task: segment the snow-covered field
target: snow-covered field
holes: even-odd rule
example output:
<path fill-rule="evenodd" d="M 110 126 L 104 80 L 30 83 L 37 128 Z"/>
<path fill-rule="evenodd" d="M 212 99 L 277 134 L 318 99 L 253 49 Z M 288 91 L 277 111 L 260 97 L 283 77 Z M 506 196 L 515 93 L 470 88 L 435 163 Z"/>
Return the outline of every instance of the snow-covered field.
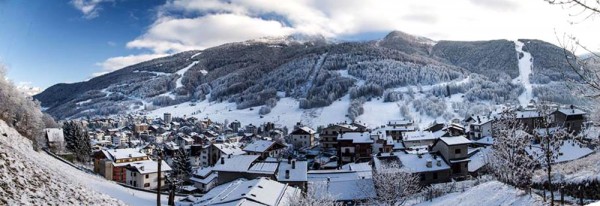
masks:
<path fill-rule="evenodd" d="M 475 206 L 488 205 L 500 206 L 509 205 L 544 205 L 542 198 L 536 195 L 531 196 L 525 192 L 497 181 L 492 181 L 490 182 L 486 182 L 460 193 L 451 193 L 434 199 L 430 202 L 424 202 L 416 205 L 421 206 Z"/>
<path fill-rule="evenodd" d="M 143 192 L 126 188 L 97 176 L 80 171 L 42 152 L 34 151 L 29 140 L 21 136 L 13 129 L 7 126 L 4 122 L 0 120 L 0 205 L 4 205 L 1 201 L 6 200 L 8 205 L 134 205 L 156 205 L 156 194 Z M 163 195 L 161 200 L 163 204 L 167 204 L 167 196 Z"/>
<path fill-rule="evenodd" d="M 261 107 L 256 107 L 240 110 L 236 110 L 236 104 L 227 102 L 219 103 L 209 102 L 207 100 L 193 104 L 187 103 L 162 108 L 149 112 L 148 117 L 162 117 L 164 113 L 170 113 L 174 116 L 181 117 L 185 116 L 190 117 L 192 116 L 200 119 L 207 118 L 221 122 L 225 120 L 232 121 L 237 120 L 246 124 L 260 124 L 264 122 L 271 122 L 292 128 L 297 122 L 301 122 L 310 126 L 314 126 L 337 122 L 350 121 L 345 116 L 350 103 L 349 96 L 347 95 L 339 101 L 334 102 L 332 105 L 322 108 L 304 110 L 299 108 L 299 102 L 292 98 L 282 98 L 271 111 L 271 113 L 265 115 L 261 118 L 258 112 Z"/>

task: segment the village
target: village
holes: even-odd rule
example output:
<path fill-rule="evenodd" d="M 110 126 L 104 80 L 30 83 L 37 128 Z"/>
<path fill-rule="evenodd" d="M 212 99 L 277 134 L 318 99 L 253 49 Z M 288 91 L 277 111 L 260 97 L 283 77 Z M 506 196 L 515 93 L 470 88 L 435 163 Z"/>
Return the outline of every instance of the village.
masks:
<path fill-rule="evenodd" d="M 160 189 L 167 191 L 173 186 L 177 194 L 189 195 L 176 201 L 178 205 L 211 205 L 224 203 L 249 201 L 267 205 L 285 205 L 285 195 L 301 192 L 305 194 L 326 194 L 331 201 L 346 204 L 355 204 L 365 202 L 378 196 L 377 183 L 373 175 L 392 163 L 417 177 L 413 183 L 420 186 L 473 180 L 490 174 L 490 168 L 486 166 L 495 140 L 495 123 L 501 117 L 499 113 L 471 116 L 442 123 L 433 122 L 428 128 L 418 128 L 411 119 L 389 120 L 386 125 L 373 126 L 357 122 L 339 122 L 312 128 L 299 122 L 292 128 L 268 122 L 259 125 L 236 121 L 217 122 L 208 118 L 204 119 L 176 117 L 166 112 L 162 118 L 150 119 L 145 116 L 130 115 L 117 118 L 75 120 L 86 128 L 92 147 L 92 154 L 89 165 L 81 165 L 101 176 L 125 186 L 151 192 Z M 532 104 L 527 107 L 504 111 L 512 114 L 527 133 L 532 134 L 563 128 L 573 134 L 560 149 L 561 153 L 554 163 L 568 162 L 593 154 L 598 135 L 583 131 L 594 126 L 588 120 L 586 111 L 570 106 L 556 107 L 546 115 Z M 62 156 L 68 154 L 62 128 L 46 129 L 49 151 Z M 549 116 L 552 121 L 548 126 L 549 130 L 537 126 L 536 122 Z M 540 141 L 532 140 L 529 146 L 532 156 Z"/>

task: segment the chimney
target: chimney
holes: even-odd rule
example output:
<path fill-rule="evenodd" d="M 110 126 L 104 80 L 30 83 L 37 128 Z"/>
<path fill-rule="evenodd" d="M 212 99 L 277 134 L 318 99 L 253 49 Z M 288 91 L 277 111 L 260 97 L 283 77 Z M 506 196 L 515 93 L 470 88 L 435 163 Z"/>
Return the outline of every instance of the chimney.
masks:
<path fill-rule="evenodd" d="M 225 162 L 225 158 L 223 157 L 221 157 L 221 164 L 223 165 Z"/>
<path fill-rule="evenodd" d="M 330 178 L 328 176 L 327 178 L 327 183 L 331 182 L 330 181 Z"/>
<path fill-rule="evenodd" d="M 132 154 L 127 155 L 131 158 L 132 156 Z"/>
<path fill-rule="evenodd" d="M 295 169 L 296 164 L 296 160 L 294 160 L 290 163 L 292 163 L 292 169 Z"/>
<path fill-rule="evenodd" d="M 232 154 L 228 154 L 228 158 L 229 160 L 232 156 Z"/>
<path fill-rule="evenodd" d="M 144 171 L 144 166 L 142 166 L 141 165 L 140 170 Z"/>
<path fill-rule="evenodd" d="M 427 160 L 426 166 L 429 168 L 433 167 L 432 166 L 432 160 Z"/>
<path fill-rule="evenodd" d="M 437 166 L 441 166 L 441 159 L 438 159 L 436 164 Z"/>
<path fill-rule="evenodd" d="M 285 179 L 289 179 L 290 177 L 290 172 L 291 171 L 287 170 L 285 172 Z"/>

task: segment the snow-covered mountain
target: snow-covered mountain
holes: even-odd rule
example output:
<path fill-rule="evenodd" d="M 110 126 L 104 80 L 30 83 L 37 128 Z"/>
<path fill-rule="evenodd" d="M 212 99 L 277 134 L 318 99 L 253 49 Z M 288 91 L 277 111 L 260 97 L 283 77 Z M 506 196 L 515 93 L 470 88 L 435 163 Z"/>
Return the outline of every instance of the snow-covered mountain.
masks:
<path fill-rule="evenodd" d="M 539 40 L 497 40 L 468 42 L 450 41 L 434 41 L 395 30 L 381 40 L 364 42 L 342 42 L 330 41 L 324 38 L 299 36 L 259 39 L 222 45 L 201 51 L 188 51 L 126 67 L 120 70 L 82 82 L 71 84 L 57 84 L 35 96 L 50 114 L 61 119 L 143 112 L 155 116 L 161 116 L 163 112 L 170 112 L 177 116 L 192 116 L 255 122 L 270 121 L 290 126 L 298 121 L 314 126 L 335 121 L 358 120 L 377 126 L 391 119 L 412 118 L 425 125 L 437 120 L 442 121 L 474 113 L 484 113 L 501 104 L 526 104 L 532 99 L 543 99 L 565 104 L 586 104 L 583 100 L 570 94 L 564 85 L 565 77 L 574 79 L 578 78 L 570 73 L 561 48 Z"/>

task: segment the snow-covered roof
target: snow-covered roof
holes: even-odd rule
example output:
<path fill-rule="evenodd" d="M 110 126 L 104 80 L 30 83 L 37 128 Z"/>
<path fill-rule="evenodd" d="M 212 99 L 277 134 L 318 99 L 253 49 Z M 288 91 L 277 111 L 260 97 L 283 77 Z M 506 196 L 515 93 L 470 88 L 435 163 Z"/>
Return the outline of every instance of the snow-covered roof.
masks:
<path fill-rule="evenodd" d="M 470 159 L 471 160 L 468 164 L 468 171 L 470 172 L 474 172 L 486 165 L 488 156 L 489 156 L 491 150 L 491 146 L 486 148 L 477 148 L 471 156 Z"/>
<path fill-rule="evenodd" d="M 458 136 L 454 137 L 441 137 L 440 140 L 444 142 L 448 145 L 456 145 L 467 144 L 471 144 L 472 142 L 464 136 Z"/>
<path fill-rule="evenodd" d="M 191 181 L 200 183 L 204 184 L 208 184 L 216 179 L 219 176 L 215 173 L 211 173 L 211 174 L 205 177 L 206 178 L 190 177 L 190 179 Z"/>
<path fill-rule="evenodd" d="M 449 165 L 443 160 L 441 156 L 437 156 L 435 160 L 433 155 L 429 153 L 419 155 L 402 153 L 403 152 L 394 153 L 399 159 L 401 163 L 402 167 L 405 167 L 409 169 L 409 171 L 417 173 L 422 172 L 437 171 L 450 169 Z M 431 161 L 431 165 L 432 166 L 428 167 L 428 161 Z"/>
<path fill-rule="evenodd" d="M 373 143 L 374 139 L 379 135 L 382 135 L 380 134 L 375 134 L 368 132 L 346 132 L 348 133 L 343 133 L 338 135 L 337 139 L 338 141 L 343 140 L 350 140 L 354 143 Z"/>
<path fill-rule="evenodd" d="M 316 131 L 308 127 L 304 126 L 302 127 L 300 127 L 296 130 L 301 130 L 307 133 L 311 134 L 315 134 L 316 132 Z"/>
<path fill-rule="evenodd" d="M 136 171 L 141 174 L 145 174 L 156 173 L 158 172 L 158 162 L 151 160 L 148 160 L 144 161 L 140 161 L 127 164 L 129 165 L 128 169 Z M 171 167 L 163 161 L 161 161 L 161 171 L 165 172 L 167 171 L 171 171 Z"/>
<path fill-rule="evenodd" d="M 468 121 L 472 124 L 470 125 L 483 125 L 488 123 L 492 121 L 492 119 L 487 117 L 488 116 L 484 116 L 478 115 L 480 116 L 473 116 L 471 117 L 471 121 Z"/>
<path fill-rule="evenodd" d="M 227 184 L 221 185 L 214 188 L 197 200 L 194 204 L 197 205 L 269 205 L 276 206 L 281 205 L 290 196 L 301 193 L 299 189 L 292 187 L 286 185 L 263 177 L 253 180 L 239 179 Z"/>
<path fill-rule="evenodd" d="M 357 172 L 356 171 L 342 170 L 311 170 L 307 172 L 307 177 L 308 181 L 339 181 L 352 180 L 359 179 L 361 178 Z"/>
<path fill-rule="evenodd" d="M 141 152 L 137 149 L 133 148 L 129 148 L 125 149 L 114 149 L 102 150 L 102 151 L 105 155 L 105 156 L 114 161 L 120 159 L 136 158 L 140 157 L 144 157 L 148 156 L 146 154 Z"/>
<path fill-rule="evenodd" d="M 411 131 L 415 131 L 416 129 L 416 127 L 412 125 L 407 125 L 403 126 L 384 126 L 377 129 L 375 130 L 378 131 Z"/>
<path fill-rule="evenodd" d="M 516 111 L 517 119 L 522 118 L 532 118 L 541 117 L 541 115 L 538 111 L 532 110 L 528 110 L 524 111 Z"/>
<path fill-rule="evenodd" d="M 475 143 L 485 145 L 493 145 L 494 141 L 494 138 L 491 136 L 485 136 L 480 139 L 472 142 Z"/>
<path fill-rule="evenodd" d="M 259 155 L 238 155 L 234 156 L 230 157 L 232 158 L 225 157 L 221 157 L 224 158 L 224 164 L 221 164 L 221 159 L 217 160 L 217 162 L 214 167 L 215 172 L 216 171 L 238 172 L 244 172 L 248 171 L 248 170 L 254 161 L 260 157 Z"/>
<path fill-rule="evenodd" d="M 202 177 L 205 177 L 213 172 L 213 167 L 200 167 L 194 171 L 194 175 Z"/>
<path fill-rule="evenodd" d="M 393 125 L 400 126 L 409 125 L 413 124 L 413 121 L 412 120 L 408 120 L 405 119 L 401 120 L 394 120 L 388 121 L 388 125 L 392 126 Z"/>
<path fill-rule="evenodd" d="M 315 191 L 316 195 L 330 195 L 335 201 L 340 201 L 363 200 L 376 197 L 376 193 L 374 185 L 373 180 L 369 178 L 364 179 L 358 179 L 335 181 L 330 181 L 308 182 L 308 190 Z"/>
<path fill-rule="evenodd" d="M 249 173 L 269 174 L 275 174 L 275 172 L 277 169 L 279 164 L 278 163 L 266 162 L 258 162 L 251 166 L 248 170 Z"/>
<path fill-rule="evenodd" d="M 213 144 L 214 148 L 215 147 L 223 153 L 223 154 L 228 155 L 241 155 L 246 153 L 246 152 L 242 150 L 240 146 L 236 143 L 220 143 L 218 144 Z"/>
<path fill-rule="evenodd" d="M 593 153 L 594 151 L 577 143 L 576 141 L 569 139 L 570 140 L 565 140 L 558 150 L 559 155 L 554 161 L 554 163 L 558 163 L 563 162 L 575 160 L 584 157 Z M 526 147 L 526 151 L 531 155 L 535 157 L 540 160 L 543 164 L 543 153 L 539 145 L 533 145 L 530 147 Z"/>
<path fill-rule="evenodd" d="M 357 175 L 362 178 L 363 177 L 368 178 L 372 178 L 372 169 L 371 165 L 367 162 L 363 163 L 350 163 L 343 165 L 341 169 L 344 170 L 352 171 L 357 172 Z"/>
<path fill-rule="evenodd" d="M 295 161 L 295 168 L 292 168 L 292 164 L 288 164 L 287 160 L 285 161 L 281 161 L 279 164 L 279 168 L 277 178 L 279 181 L 283 181 L 287 182 L 292 181 L 307 181 L 307 170 L 308 166 L 307 161 L 299 161 L 293 160 L 291 161 Z M 286 178 L 286 171 L 289 171 L 289 178 Z"/>
<path fill-rule="evenodd" d="M 581 110 L 576 108 L 572 109 L 568 108 L 563 108 L 556 111 L 564 114 L 568 116 L 571 115 L 583 115 L 587 113 Z"/>
<path fill-rule="evenodd" d="M 406 132 L 402 134 L 403 138 L 403 141 L 416 141 L 429 140 L 433 140 L 437 139 L 433 134 L 432 132 L 428 131 L 416 131 L 412 132 Z"/>
<path fill-rule="evenodd" d="M 255 152 L 262 153 L 266 151 L 274 145 L 276 143 L 273 141 L 262 140 L 258 140 L 251 143 L 244 147 L 243 151 L 250 152 Z"/>
<path fill-rule="evenodd" d="M 45 131 L 49 142 L 64 142 L 64 136 L 63 129 L 61 128 L 46 128 Z"/>

